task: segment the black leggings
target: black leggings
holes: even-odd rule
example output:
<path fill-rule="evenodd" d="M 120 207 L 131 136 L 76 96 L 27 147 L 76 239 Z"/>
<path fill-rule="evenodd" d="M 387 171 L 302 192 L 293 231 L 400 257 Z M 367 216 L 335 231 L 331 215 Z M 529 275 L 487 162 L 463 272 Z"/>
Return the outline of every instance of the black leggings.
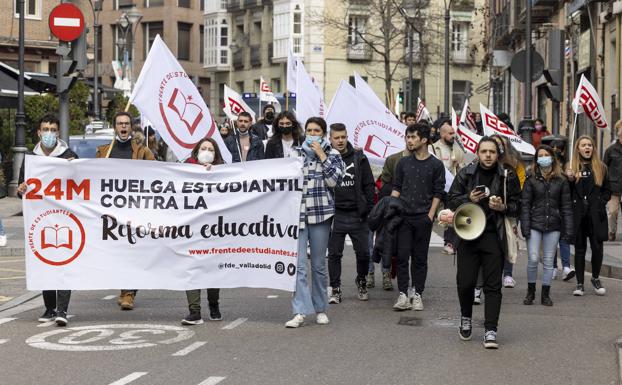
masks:
<path fill-rule="evenodd" d="M 603 258 L 603 242 L 598 240 L 592 230 L 592 226 L 588 217 L 582 217 L 575 239 L 575 264 L 577 283 L 582 284 L 584 283 L 585 262 L 585 257 L 587 249 L 587 240 L 589 239 L 592 254 L 591 257 L 592 275 L 594 278 L 598 278 L 601 270 Z"/>

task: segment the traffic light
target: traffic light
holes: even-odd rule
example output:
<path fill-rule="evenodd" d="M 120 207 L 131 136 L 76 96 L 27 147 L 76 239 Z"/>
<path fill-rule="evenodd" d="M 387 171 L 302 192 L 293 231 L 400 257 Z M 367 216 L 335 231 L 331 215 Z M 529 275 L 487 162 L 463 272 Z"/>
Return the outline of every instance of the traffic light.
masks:
<path fill-rule="evenodd" d="M 562 100 L 563 94 L 562 86 L 563 82 L 563 78 L 562 71 L 558 70 L 551 69 L 543 70 L 543 74 L 547 82 L 543 89 L 547 97 L 553 100 L 558 102 Z"/>
<path fill-rule="evenodd" d="M 467 99 L 472 97 L 472 90 L 473 82 L 468 80 L 466 82 L 466 88 L 465 92 L 466 96 Z"/>
<path fill-rule="evenodd" d="M 400 88 L 398 92 L 398 103 L 403 104 L 404 100 L 404 93 L 401 88 Z"/>
<path fill-rule="evenodd" d="M 80 71 L 84 71 L 88 64 L 87 50 L 88 46 L 86 41 L 87 27 L 79 37 L 70 43 L 60 42 L 56 52 L 60 57 L 57 67 L 57 94 L 67 92 L 72 88 L 76 81 Z"/>
<path fill-rule="evenodd" d="M 74 73 L 76 66 L 76 62 L 72 60 L 65 57 L 63 57 L 58 61 L 57 72 L 57 93 L 59 94 L 64 92 L 68 92 L 73 86 L 76 82 L 77 78 Z"/>
<path fill-rule="evenodd" d="M 71 56 L 72 60 L 76 62 L 75 70 L 80 71 L 86 70 L 88 63 L 87 50 L 88 46 L 86 37 L 89 30 L 88 28 L 85 28 L 79 38 L 71 42 Z"/>

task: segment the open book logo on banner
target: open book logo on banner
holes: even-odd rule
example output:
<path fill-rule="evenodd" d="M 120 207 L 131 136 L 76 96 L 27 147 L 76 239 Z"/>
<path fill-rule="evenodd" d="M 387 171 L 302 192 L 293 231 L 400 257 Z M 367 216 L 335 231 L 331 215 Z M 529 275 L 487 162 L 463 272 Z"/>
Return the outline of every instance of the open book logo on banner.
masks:
<path fill-rule="evenodd" d="M 198 127 L 203 124 L 207 124 L 204 120 L 206 117 L 200 103 L 197 102 L 201 97 L 196 88 L 186 73 L 175 71 L 166 74 L 161 81 L 158 91 L 160 115 L 168 133 L 177 144 L 187 149 L 192 149 L 197 142 L 204 137 L 210 137 L 214 134 L 216 127 L 213 121 L 206 136 L 202 130 L 197 131 Z M 185 87 L 183 83 L 188 83 Z"/>
<path fill-rule="evenodd" d="M 50 209 L 37 216 L 28 228 L 27 239 L 28 246 L 36 257 L 45 264 L 56 266 L 67 265 L 76 259 L 81 253 L 85 245 L 86 237 L 84 228 L 81 222 L 76 215 L 66 210 Z"/>
<path fill-rule="evenodd" d="M 168 108 L 176 112 L 179 118 L 186 126 L 192 136 L 204 115 L 200 106 L 193 102 L 192 94 L 186 97 L 178 88 L 175 88 L 171 97 L 168 103 Z"/>
<path fill-rule="evenodd" d="M 364 151 L 368 152 L 378 157 L 382 158 L 386 158 L 389 149 L 394 148 L 399 148 L 390 144 L 392 142 L 382 140 L 381 138 L 375 135 L 369 135 L 367 139 L 366 143 L 364 147 Z"/>

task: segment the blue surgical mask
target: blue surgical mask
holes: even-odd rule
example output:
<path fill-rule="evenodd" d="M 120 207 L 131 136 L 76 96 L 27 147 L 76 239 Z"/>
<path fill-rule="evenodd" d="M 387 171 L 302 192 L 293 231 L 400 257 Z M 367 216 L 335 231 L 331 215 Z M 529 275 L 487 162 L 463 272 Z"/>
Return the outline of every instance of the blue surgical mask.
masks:
<path fill-rule="evenodd" d="M 57 141 L 57 137 L 56 133 L 50 131 L 46 131 L 42 133 L 41 138 L 41 142 L 44 147 L 48 149 L 52 149 L 56 147 Z"/>
<path fill-rule="evenodd" d="M 546 168 L 551 167 L 553 160 L 551 156 L 545 156 L 543 157 L 539 157 L 537 160 L 538 165 L 541 167 Z"/>
<path fill-rule="evenodd" d="M 317 136 L 308 135 L 305 140 L 308 145 L 310 145 L 314 142 L 319 142 L 323 139 L 319 136 Z"/>

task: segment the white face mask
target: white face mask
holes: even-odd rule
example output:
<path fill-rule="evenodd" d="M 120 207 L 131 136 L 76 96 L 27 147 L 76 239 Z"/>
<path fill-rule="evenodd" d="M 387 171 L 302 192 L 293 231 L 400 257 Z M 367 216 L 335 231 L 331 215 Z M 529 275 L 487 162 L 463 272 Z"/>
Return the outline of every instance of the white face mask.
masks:
<path fill-rule="evenodd" d="M 203 150 L 198 153 L 197 159 L 199 163 L 204 165 L 208 164 L 212 164 L 214 160 L 214 152 L 207 150 Z"/>

